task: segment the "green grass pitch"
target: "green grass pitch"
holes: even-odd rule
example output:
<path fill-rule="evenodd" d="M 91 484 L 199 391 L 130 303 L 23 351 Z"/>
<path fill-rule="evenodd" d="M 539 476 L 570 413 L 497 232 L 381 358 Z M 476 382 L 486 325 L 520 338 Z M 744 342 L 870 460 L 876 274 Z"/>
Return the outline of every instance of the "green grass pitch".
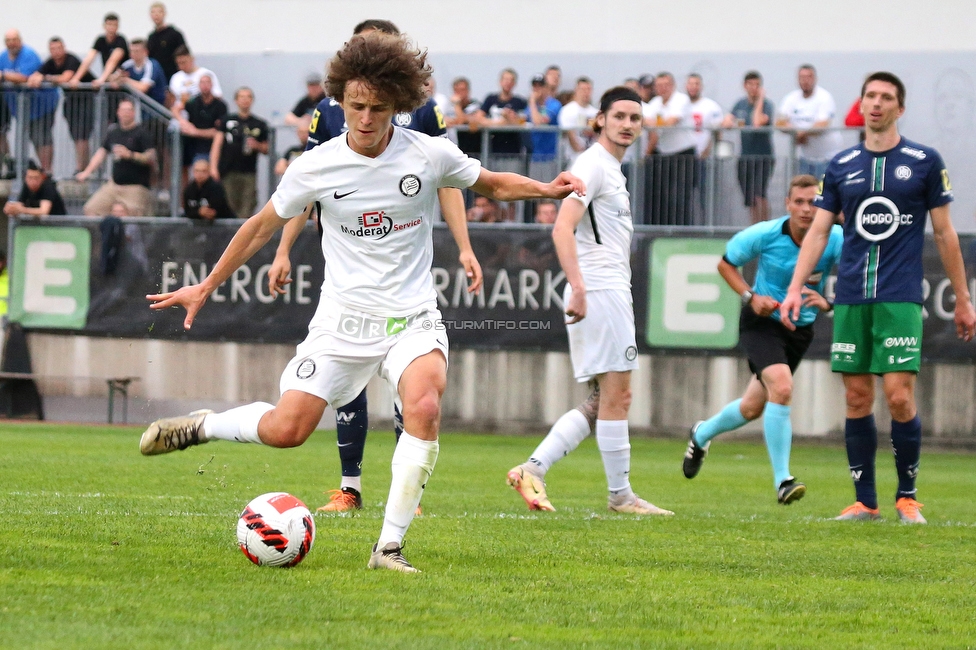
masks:
<path fill-rule="evenodd" d="M 386 431 L 371 434 L 364 471 L 365 509 L 350 516 L 316 516 L 317 543 L 301 566 L 286 570 L 251 566 L 237 548 L 234 532 L 238 513 L 253 496 L 270 491 L 290 491 L 314 508 L 324 502 L 323 490 L 337 487 L 338 465 L 333 433 L 319 432 L 301 449 L 279 450 L 219 442 L 162 457 L 140 457 L 137 429 L 3 424 L 0 433 L 0 648 L 566 648 L 758 648 L 915 648 L 976 647 L 976 475 L 973 456 L 924 450 L 919 486 L 929 526 L 899 525 L 892 505 L 896 479 L 888 445 L 879 450 L 879 483 L 884 521 L 844 523 L 829 520 L 854 500 L 841 447 L 795 446 L 791 470 L 809 485 L 807 497 L 790 507 L 777 506 L 764 447 L 757 442 L 717 440 L 698 478 L 689 482 L 679 473 L 683 442 L 634 439 L 632 481 L 639 494 L 678 513 L 669 519 L 608 514 L 602 466 L 592 438 L 550 472 L 548 489 L 557 513 L 531 513 L 505 482 L 505 471 L 525 458 L 539 438 L 447 434 L 442 436 L 440 457 L 423 502 L 424 516 L 413 521 L 404 553 L 424 573 L 412 576 L 365 569 L 368 553 L 380 530 L 394 436 Z"/>

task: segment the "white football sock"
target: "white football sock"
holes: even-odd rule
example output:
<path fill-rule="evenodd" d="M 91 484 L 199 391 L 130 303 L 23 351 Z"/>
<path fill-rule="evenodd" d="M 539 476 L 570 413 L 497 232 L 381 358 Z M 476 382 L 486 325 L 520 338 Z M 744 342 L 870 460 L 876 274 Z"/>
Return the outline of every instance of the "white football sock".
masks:
<path fill-rule="evenodd" d="M 588 420 L 579 410 L 574 408 L 563 415 L 554 424 L 547 435 L 530 457 L 529 461 L 534 463 L 542 469 L 543 475 L 558 461 L 574 450 L 590 433 L 590 426 Z"/>
<path fill-rule="evenodd" d="M 217 439 L 258 444 L 263 444 L 258 435 L 258 426 L 262 416 L 274 408 L 270 403 L 257 402 L 232 409 L 225 412 L 208 414 L 204 420 L 202 429 L 205 436 L 208 440 Z"/>
<path fill-rule="evenodd" d="M 341 480 L 340 489 L 348 487 L 356 490 L 356 491 L 361 493 L 362 490 L 361 485 L 361 476 L 342 476 Z"/>
<path fill-rule="evenodd" d="M 390 491 L 386 506 L 384 522 L 378 544 L 378 549 L 391 542 L 401 543 L 414 517 L 425 487 L 435 465 L 439 448 L 439 441 L 426 441 L 412 436 L 405 430 L 398 441 L 392 460 L 392 477 Z"/>
<path fill-rule="evenodd" d="M 615 495 L 626 495 L 632 492 L 629 481 L 630 461 L 630 450 L 628 422 L 624 420 L 598 420 L 596 422 L 596 440 L 603 460 L 609 491 Z"/>

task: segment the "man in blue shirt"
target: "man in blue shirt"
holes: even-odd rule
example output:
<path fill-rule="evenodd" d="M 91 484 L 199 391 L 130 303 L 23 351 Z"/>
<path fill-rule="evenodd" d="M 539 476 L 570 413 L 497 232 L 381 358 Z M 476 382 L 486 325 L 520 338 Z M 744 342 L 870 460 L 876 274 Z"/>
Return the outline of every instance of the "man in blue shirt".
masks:
<path fill-rule="evenodd" d="M 786 203 L 788 216 L 754 225 L 733 236 L 717 269 L 731 288 L 741 295 L 743 306 L 740 317 L 739 341 L 748 358 L 750 369 L 755 375 L 741 399 L 733 401 L 711 418 L 693 426 L 683 464 L 683 474 L 690 479 L 698 474 L 712 439 L 721 433 L 736 429 L 763 415 L 764 435 L 773 470 L 778 502 L 786 505 L 802 498 L 807 488 L 790 474 L 789 465 L 792 436 L 790 409 L 793 386 L 792 377 L 813 339 L 813 323 L 819 311 L 829 311 L 833 307 L 823 296 L 828 274 L 840 256 L 843 238 L 839 225 L 831 231 L 826 249 L 811 273 L 807 274 L 802 290 L 803 301 L 797 326 L 790 330 L 779 321 L 778 307 L 786 294 L 802 243 L 813 220 L 817 181 L 812 175 L 799 175 L 792 180 Z M 738 268 L 757 258 L 758 267 L 754 284 L 750 288 Z"/>
<path fill-rule="evenodd" d="M 543 75 L 536 75 L 531 81 L 532 90 L 528 103 L 530 120 L 534 126 L 554 126 L 558 124 L 558 115 L 563 105 L 550 94 L 550 90 Z M 532 147 L 532 161 L 537 162 L 551 161 L 555 159 L 560 133 L 547 131 L 533 131 L 531 135 Z"/>
<path fill-rule="evenodd" d="M 130 58 L 123 62 L 117 75 L 113 77 L 114 81 L 147 95 L 160 104 L 165 104 L 167 85 L 165 74 L 161 64 L 154 59 L 149 57 L 146 42 L 142 39 L 134 39 L 130 44 Z"/>
<path fill-rule="evenodd" d="M 53 89 L 30 91 L 30 103 L 28 127 L 30 139 L 37 150 L 42 168 L 46 171 L 50 171 L 53 158 L 53 141 L 51 133 L 55 111 L 59 99 L 57 91 Z M 42 62 L 37 53 L 30 47 L 23 45 L 19 32 L 14 28 L 5 33 L 6 52 L 0 55 L 0 81 L 25 85 L 30 76 L 41 68 Z M 0 156 L 7 154 L 6 132 L 11 117 L 16 115 L 19 92 L 4 92 L 6 101 L 0 111 Z"/>
<path fill-rule="evenodd" d="M 923 281 L 922 255 L 927 212 L 931 217 L 935 243 L 956 297 L 954 318 L 958 336 L 969 342 L 976 331 L 976 315 L 967 285 L 963 259 L 948 208 L 952 195 L 948 175 L 939 152 L 901 137 L 896 124 L 905 111 L 905 88 L 899 77 L 887 72 L 878 72 L 868 76 L 861 90 L 861 111 L 865 119 L 865 141 L 836 155 L 828 166 L 816 204 L 818 211 L 808 237 L 804 241 L 792 281 L 781 311 L 782 323 L 791 329 L 801 314 L 801 286 L 826 244 L 831 225 L 838 212 L 845 214 L 843 251 L 838 268 L 833 344 L 831 349 L 832 371 L 843 373 L 847 408 L 845 435 L 849 464 L 857 501 L 840 514 L 839 521 L 880 518 L 875 483 L 876 427 L 873 412 L 876 374 L 880 376 L 891 417 L 891 438 L 898 478 L 895 507 L 902 522 L 925 524 L 915 497 L 922 431 L 915 400 L 915 384 L 921 361 Z"/>

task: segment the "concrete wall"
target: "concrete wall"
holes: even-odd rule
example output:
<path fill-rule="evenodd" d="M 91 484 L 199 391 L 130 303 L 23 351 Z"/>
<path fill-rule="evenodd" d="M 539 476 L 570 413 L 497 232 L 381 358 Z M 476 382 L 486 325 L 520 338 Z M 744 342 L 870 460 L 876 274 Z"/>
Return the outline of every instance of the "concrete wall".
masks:
<path fill-rule="evenodd" d="M 207 406 L 219 410 L 250 401 L 277 401 L 279 374 L 295 350 L 289 345 L 173 342 L 30 334 L 29 341 L 35 373 L 56 377 L 104 377 L 130 375 L 142 378 L 131 387 L 130 422 L 141 423 Z M 445 428 L 510 432 L 540 432 L 587 396 L 587 388 L 574 382 L 567 353 L 454 351 L 452 355 L 443 410 Z M 676 356 L 640 356 L 640 368 L 633 376 L 633 401 L 630 420 L 633 429 L 660 435 L 684 435 L 691 423 L 707 417 L 741 394 L 750 377 L 746 360 L 733 357 Z M 919 377 L 918 400 L 926 436 L 944 441 L 976 443 L 976 368 L 971 365 L 928 364 Z M 801 437 L 836 437 L 842 430 L 844 418 L 843 388 L 839 376 L 830 373 L 827 361 L 808 361 L 801 365 L 796 377 L 793 417 L 794 432 Z M 105 421 L 105 381 L 49 379 L 39 382 L 50 420 Z M 368 390 L 373 427 L 391 427 L 392 394 L 385 384 L 375 379 Z M 879 395 L 876 411 L 880 430 L 889 430 L 889 417 Z M 334 428 L 331 411 L 323 419 L 323 428 Z M 759 432 L 758 422 L 745 428 L 746 432 Z"/>

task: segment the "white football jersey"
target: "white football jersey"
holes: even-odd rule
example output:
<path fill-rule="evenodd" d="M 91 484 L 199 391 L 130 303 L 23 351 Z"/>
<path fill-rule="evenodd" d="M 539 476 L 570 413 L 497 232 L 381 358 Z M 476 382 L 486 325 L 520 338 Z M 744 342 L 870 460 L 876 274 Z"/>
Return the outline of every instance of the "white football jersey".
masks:
<path fill-rule="evenodd" d="M 580 155 L 569 170 L 586 184 L 586 195 L 582 197 L 572 193 L 568 198 L 582 203 L 587 209 L 576 231 L 576 240 L 579 264 L 586 290 L 609 289 L 630 289 L 631 283 L 630 248 L 634 230 L 629 195 L 620 162 L 600 144 L 596 143 Z"/>
<path fill-rule="evenodd" d="M 304 153 L 289 166 L 271 200 L 276 213 L 285 219 L 299 215 L 309 203 L 316 202 L 321 207 L 322 249 L 326 261 L 322 295 L 354 310 L 385 317 L 405 317 L 436 306 L 436 295 L 431 274 L 433 258 L 432 227 L 439 187 L 467 188 L 476 182 L 481 170 L 480 162 L 463 154 L 451 141 L 396 127 L 387 149 L 375 158 L 364 157 L 348 148 L 346 135 L 331 140 Z M 312 324 L 322 319 L 317 309 Z"/>

